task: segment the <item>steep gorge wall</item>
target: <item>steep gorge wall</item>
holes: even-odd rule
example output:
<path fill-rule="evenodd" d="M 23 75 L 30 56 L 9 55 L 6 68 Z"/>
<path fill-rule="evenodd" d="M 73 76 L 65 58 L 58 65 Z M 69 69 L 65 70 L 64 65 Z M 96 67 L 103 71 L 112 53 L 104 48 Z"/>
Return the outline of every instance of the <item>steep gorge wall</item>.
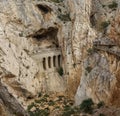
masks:
<path fill-rule="evenodd" d="M 118 87 L 119 80 L 119 67 L 120 69 L 119 62 L 119 56 L 106 52 L 103 50 L 97 50 L 93 47 L 89 49 L 88 50 L 88 54 L 84 61 L 83 62 L 82 70 L 82 74 L 79 87 L 78 88 L 75 98 L 76 100 L 76 104 L 77 104 L 81 103 L 83 99 L 92 98 L 95 102 L 99 103 L 97 102 L 103 101 L 108 104 L 111 105 L 119 106 L 119 85 Z M 116 46 L 111 48 L 109 46 L 108 49 L 112 49 L 111 50 L 115 48 L 119 50 L 119 36 L 117 35 L 119 32 L 119 20 L 116 18 L 119 17 L 119 5 L 120 5 L 119 1 L 115 1 L 109 0 L 110 1 L 97 0 L 93 0 L 91 4 L 91 15 L 89 15 L 92 29 L 93 29 L 97 32 L 96 33 L 97 38 L 94 38 L 94 39 L 102 41 L 102 39 L 108 37 L 115 42 Z M 106 46 L 105 46 L 101 44 L 101 46 L 103 46 L 105 48 L 109 42 L 109 40 L 108 39 Z"/>
<path fill-rule="evenodd" d="M 19 102 L 20 104 L 26 108 L 28 102 L 29 105 L 29 99 L 31 99 L 38 95 L 39 92 L 44 91 L 42 92 L 51 91 L 65 91 L 65 85 L 63 79 L 64 78 L 61 78 L 57 72 L 52 72 L 44 74 L 44 71 L 42 74 L 40 71 L 38 63 L 30 54 L 35 50 L 45 49 L 53 47 L 60 46 L 60 42 L 61 36 L 60 37 L 56 34 L 60 32 L 58 32 L 58 29 L 62 27 L 60 26 L 62 25 L 60 20 L 58 20 L 58 13 L 57 15 L 58 8 L 54 2 L 39 1 L 21 0 L 18 1 L 14 0 L 9 0 L 11 1 L 6 0 L 2 0 L 1 2 L 0 0 L 0 10 L 1 8 L 0 17 L 0 78 L 3 85 L 7 88 L 8 92 L 14 96 Z M 62 7 L 60 4 L 60 8 Z M 63 10 L 64 11 L 65 7 Z"/>
<path fill-rule="evenodd" d="M 119 48 L 119 12 L 120 4 L 119 0 L 114 1 L 117 5 L 110 7 L 109 6 L 113 4 L 113 0 L 66 0 L 62 2 L 54 2 L 51 0 L 47 1 L 43 0 L 40 1 L 36 0 L 31 1 L 29 0 L 18 0 L 20 1 L 12 0 L 2 0 L 0 3 L 0 64 L 0 76 L 2 84 L 7 87 L 8 91 L 19 101 L 22 106 L 26 107 L 27 104 L 29 104 L 29 99 L 31 99 L 38 95 L 39 92 L 44 91 L 44 92 L 49 91 L 66 92 L 73 99 L 75 95 L 75 100 L 77 105 L 81 103 L 82 100 L 90 97 L 96 102 L 103 101 L 109 104 L 113 104 L 119 106 L 120 103 L 118 102 L 119 96 L 119 81 L 120 73 L 119 58 L 112 54 L 102 51 L 94 50 L 93 45 L 93 41 L 97 38 L 106 38 L 106 36 L 113 40 L 116 44 L 117 48 Z M 57 47 L 61 48 L 62 58 L 64 73 L 62 78 L 57 72 L 47 73 L 48 74 L 42 73 L 41 74 L 38 63 L 30 54 L 35 50 L 48 49 Z"/>

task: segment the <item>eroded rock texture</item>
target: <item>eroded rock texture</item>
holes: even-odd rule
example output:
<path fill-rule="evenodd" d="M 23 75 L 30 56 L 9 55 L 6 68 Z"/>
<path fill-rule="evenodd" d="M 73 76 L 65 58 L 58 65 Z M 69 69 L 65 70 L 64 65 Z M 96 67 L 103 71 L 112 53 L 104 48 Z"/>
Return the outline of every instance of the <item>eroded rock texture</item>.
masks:
<path fill-rule="evenodd" d="M 44 92 L 64 92 L 73 98 L 75 95 L 75 100 L 77 105 L 81 103 L 82 99 L 91 98 L 96 102 L 103 101 L 108 104 L 112 104 L 119 107 L 120 90 L 119 82 L 120 74 L 120 51 L 119 44 L 120 46 L 119 35 L 119 14 L 120 4 L 119 0 L 51 0 L 18 0 L 20 1 L 12 0 L 1 0 L 0 3 L 0 71 L 0 75 L 1 83 L 5 86 L 8 91 L 8 93 L 12 94 L 14 98 L 18 100 L 21 105 L 26 108 L 27 104 L 29 104 L 29 100 L 37 96 L 39 92 L 43 91 Z M 0 97 L 3 102 L 3 98 Z"/>
<path fill-rule="evenodd" d="M 80 104 L 83 99 L 91 97 L 95 102 L 103 101 L 108 104 L 116 105 L 114 106 L 118 106 L 120 105 L 119 100 L 119 84 L 118 86 L 119 80 L 119 67 L 120 69 L 119 62 L 120 52 L 119 43 L 119 39 L 117 39 L 119 36 L 119 18 L 118 20 L 119 14 L 119 1 L 115 1 L 109 0 L 110 1 L 96 0 L 92 0 L 92 6 L 90 18 L 92 29 L 95 29 L 97 37 L 94 39 L 93 43 L 93 47 L 87 50 L 88 54 L 83 63 L 82 68 L 82 74 L 79 87 L 78 88 L 75 98 L 76 100 L 76 104 Z"/>
<path fill-rule="evenodd" d="M 9 1 L 7 0 L 5 0 L 0 1 L 0 10 L 1 8 L 0 16 L 0 76 L 2 84 L 7 87 L 8 90 L 25 108 L 27 104 L 27 99 L 29 99 L 33 98 L 38 95 L 39 92 L 44 91 L 44 92 L 49 91 L 59 91 L 57 92 L 65 91 L 65 83 L 62 77 L 58 74 L 57 69 L 58 67 L 57 66 L 51 70 L 48 69 L 43 71 L 40 68 L 42 64 L 41 63 L 39 59 L 39 57 L 44 56 L 44 49 L 46 49 L 45 55 L 46 54 L 47 54 L 46 58 L 48 58 L 50 54 L 49 55 L 49 50 L 53 52 L 55 50 L 60 48 L 60 42 L 62 38 L 57 34 L 61 32 L 60 31 L 60 30 L 62 23 L 58 18 L 59 13 L 57 13 L 59 7 L 60 12 L 62 8 L 63 10 L 63 14 L 66 10 L 61 2 L 59 6 L 53 2 L 38 1 L 24 0 L 18 0 L 20 1 L 13 0 Z M 37 52 L 41 51 L 43 50 L 42 54 L 38 54 L 35 59 L 33 56 L 38 53 Z M 50 66 L 46 68 L 50 68 L 52 66 Z M 46 59 L 46 63 L 47 61 L 49 59 Z M 60 51 L 58 52 L 61 52 L 61 48 Z M 48 64 L 47 62 L 46 67 Z M 58 60 L 57 57 L 56 60 Z M 33 52 L 36 51 L 35 53 Z"/>

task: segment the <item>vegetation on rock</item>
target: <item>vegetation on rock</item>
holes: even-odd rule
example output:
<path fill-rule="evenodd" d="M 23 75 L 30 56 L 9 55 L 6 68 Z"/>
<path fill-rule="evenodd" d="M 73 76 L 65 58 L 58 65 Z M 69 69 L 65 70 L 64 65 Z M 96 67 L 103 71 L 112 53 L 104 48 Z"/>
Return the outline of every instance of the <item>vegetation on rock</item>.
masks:
<path fill-rule="evenodd" d="M 64 2 L 63 1 L 65 0 L 49 0 L 56 3 Z"/>
<path fill-rule="evenodd" d="M 112 3 L 107 6 L 111 9 L 116 9 L 118 6 L 118 2 L 117 4 L 114 0 Z"/>
<path fill-rule="evenodd" d="M 61 67 L 57 69 L 58 74 L 61 76 L 63 76 L 64 72 L 63 74 L 63 68 Z"/>
<path fill-rule="evenodd" d="M 97 106 L 99 108 L 100 108 L 106 104 L 102 101 L 98 103 Z"/>
<path fill-rule="evenodd" d="M 74 101 L 68 98 L 68 96 L 63 95 L 65 94 L 53 93 L 48 94 L 50 95 L 46 94 L 41 94 L 41 96 L 36 98 L 34 102 L 33 102 L 29 105 L 28 106 L 27 110 L 30 116 L 54 116 L 52 115 L 57 116 L 77 116 L 81 115 L 90 116 L 106 116 L 106 112 L 105 114 L 102 109 L 104 109 L 106 107 L 104 103 L 103 101 L 102 103 L 102 101 L 97 104 L 95 104 L 91 98 L 89 98 L 85 100 L 83 100 L 83 101 L 80 105 L 76 106 L 74 106 Z M 112 116 L 111 114 L 110 116 Z"/>
<path fill-rule="evenodd" d="M 67 14 L 61 14 L 57 17 L 62 21 L 71 21 L 70 14 L 69 13 Z"/>
<path fill-rule="evenodd" d="M 93 101 L 91 100 L 93 99 L 87 99 L 85 100 L 81 103 L 80 108 L 83 112 L 88 113 L 90 113 L 90 115 L 93 111 L 92 105 L 94 105 Z"/>
<path fill-rule="evenodd" d="M 110 22 L 109 21 L 105 21 L 101 23 L 101 28 L 104 29 L 105 29 L 109 26 Z"/>

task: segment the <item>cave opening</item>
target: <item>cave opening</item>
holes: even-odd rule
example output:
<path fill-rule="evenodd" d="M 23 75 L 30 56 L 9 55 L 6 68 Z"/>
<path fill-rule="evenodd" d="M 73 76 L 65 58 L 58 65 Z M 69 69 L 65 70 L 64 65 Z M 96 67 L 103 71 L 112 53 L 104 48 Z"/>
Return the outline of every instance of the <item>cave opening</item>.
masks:
<path fill-rule="evenodd" d="M 32 39 L 37 43 L 40 44 L 40 42 L 45 41 L 44 44 L 47 40 L 48 43 L 52 43 L 50 44 L 56 46 L 54 47 L 59 47 L 58 38 L 57 39 L 58 28 L 53 27 L 49 27 L 48 29 L 43 28 L 39 30 L 32 35 Z"/>

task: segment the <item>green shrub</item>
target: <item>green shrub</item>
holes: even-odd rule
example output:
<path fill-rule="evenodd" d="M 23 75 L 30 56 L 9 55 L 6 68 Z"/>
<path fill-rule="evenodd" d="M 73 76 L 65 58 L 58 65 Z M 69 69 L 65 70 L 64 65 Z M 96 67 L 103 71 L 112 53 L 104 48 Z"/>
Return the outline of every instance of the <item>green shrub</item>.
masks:
<path fill-rule="evenodd" d="M 49 97 L 49 95 L 47 94 L 45 94 L 44 97 Z"/>
<path fill-rule="evenodd" d="M 42 93 L 40 91 L 38 94 L 38 97 L 41 97 L 42 95 Z"/>
<path fill-rule="evenodd" d="M 94 49 L 93 48 L 89 48 L 88 50 L 87 48 L 87 52 L 90 54 L 94 52 Z"/>
<path fill-rule="evenodd" d="M 98 103 L 97 106 L 99 108 L 100 108 L 105 105 L 103 101 L 102 101 Z"/>
<path fill-rule="evenodd" d="M 64 2 L 63 1 L 65 0 L 48 0 L 56 3 Z"/>
<path fill-rule="evenodd" d="M 104 29 L 108 27 L 110 23 L 109 21 L 105 21 L 101 23 L 101 28 Z"/>
<path fill-rule="evenodd" d="M 100 112 L 99 116 L 105 116 L 105 114 L 101 113 Z"/>
<path fill-rule="evenodd" d="M 75 109 L 69 109 L 71 110 L 64 111 L 62 115 L 63 116 L 70 116 L 75 113 L 74 110 Z"/>
<path fill-rule="evenodd" d="M 71 108 L 71 106 L 67 105 L 64 106 L 64 111 L 70 110 Z"/>
<path fill-rule="evenodd" d="M 50 112 L 50 110 L 48 108 L 40 110 L 39 108 L 36 108 L 36 110 L 32 112 L 30 111 L 29 110 L 29 115 L 32 116 L 49 116 Z"/>
<path fill-rule="evenodd" d="M 64 111 L 62 115 L 63 116 L 69 116 L 75 113 L 74 109 L 72 108 L 70 107 L 72 106 L 66 105 L 64 107 Z"/>
<path fill-rule="evenodd" d="M 40 116 L 41 112 L 40 109 L 37 108 L 33 113 L 33 116 Z"/>
<path fill-rule="evenodd" d="M 39 116 L 49 116 L 50 112 L 49 108 L 46 108 L 42 110 L 41 111 Z"/>
<path fill-rule="evenodd" d="M 36 102 L 34 103 L 40 103 L 47 102 L 47 98 L 42 98 L 34 101 Z"/>
<path fill-rule="evenodd" d="M 92 69 L 93 68 L 89 66 L 87 67 L 86 68 L 87 72 L 90 73 Z"/>
<path fill-rule="evenodd" d="M 62 75 L 63 77 L 63 68 L 61 67 L 60 68 L 59 67 L 57 71 L 61 77 Z"/>
<path fill-rule="evenodd" d="M 33 112 L 30 111 L 28 112 L 30 116 L 35 116 Z"/>
<path fill-rule="evenodd" d="M 55 106 L 55 109 L 60 109 L 60 106 Z"/>
<path fill-rule="evenodd" d="M 118 2 L 117 4 L 114 0 L 112 3 L 107 6 L 111 9 L 116 9 L 118 6 Z"/>
<path fill-rule="evenodd" d="M 51 100 L 48 102 L 49 107 L 50 106 L 54 106 L 55 104 L 55 102 Z"/>
<path fill-rule="evenodd" d="M 102 5 L 103 8 L 107 6 L 106 5 Z"/>
<path fill-rule="evenodd" d="M 91 100 L 90 98 L 85 100 L 80 104 L 80 108 L 83 112 L 91 114 L 93 111 L 92 105 L 94 104 L 92 100 L 92 98 Z"/>
<path fill-rule="evenodd" d="M 32 108 L 33 107 L 36 105 L 34 103 L 30 103 L 32 104 L 28 105 L 27 109 L 29 112 Z"/>
<path fill-rule="evenodd" d="M 41 99 L 39 100 L 35 100 L 35 103 L 41 103 Z"/>
<path fill-rule="evenodd" d="M 69 12 L 68 14 L 61 14 L 57 17 L 62 21 L 71 21 Z"/>

